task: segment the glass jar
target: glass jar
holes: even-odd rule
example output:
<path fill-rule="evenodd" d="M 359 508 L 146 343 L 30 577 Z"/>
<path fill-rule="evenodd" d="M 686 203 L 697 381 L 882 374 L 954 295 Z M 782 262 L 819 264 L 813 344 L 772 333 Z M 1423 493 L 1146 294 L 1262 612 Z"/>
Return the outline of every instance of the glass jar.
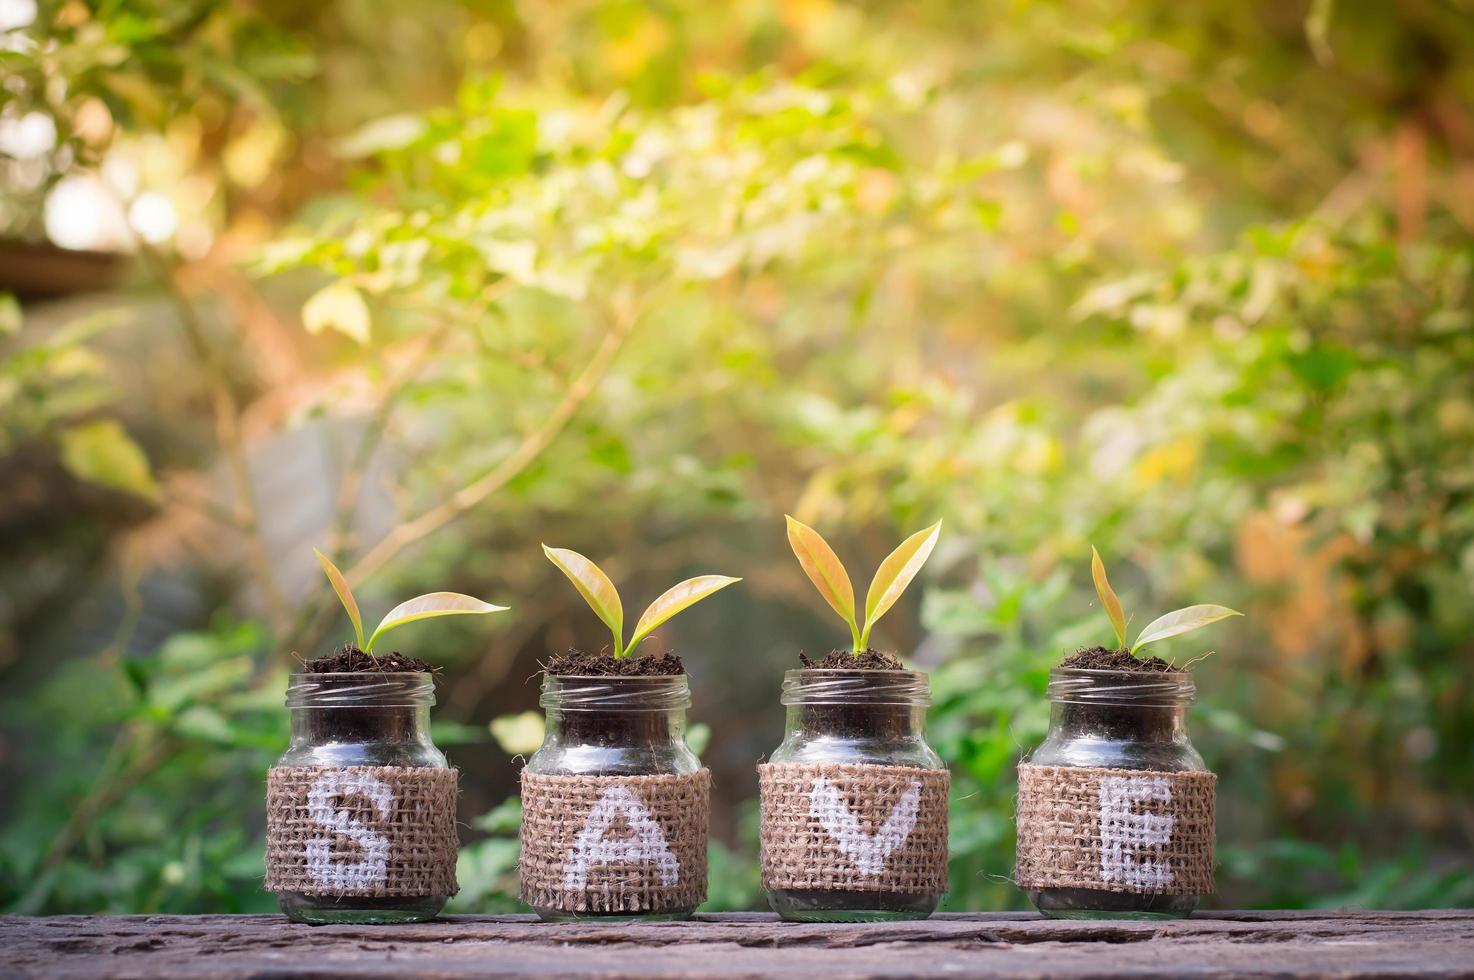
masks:
<path fill-rule="evenodd" d="M 357 672 L 347 673 L 294 674 L 289 677 L 286 703 L 290 714 L 291 738 L 288 748 L 277 761 L 276 767 L 340 768 L 364 765 L 448 769 L 447 759 L 430 740 L 430 708 L 435 702 L 433 676 L 425 672 Z M 401 897 L 356 897 L 285 892 L 277 895 L 280 910 L 292 921 L 313 924 L 372 924 L 418 922 L 434 918 L 448 901 L 448 895 Z"/>
<path fill-rule="evenodd" d="M 1051 724 L 1045 740 L 1022 762 L 1042 766 L 1107 768 L 1162 772 L 1206 772 L 1204 761 L 1190 741 L 1186 724 L 1186 712 L 1195 695 L 1194 681 L 1187 672 L 1115 671 L 1059 668 L 1052 671 L 1046 693 L 1051 703 Z M 1044 915 L 1061 918 L 1183 918 L 1195 909 L 1200 896 L 1139 894 L 1077 888 L 1047 888 L 1027 892 L 1032 903 Z"/>
<path fill-rule="evenodd" d="M 562 676 L 545 674 L 540 701 L 546 717 L 544 742 L 528 761 L 527 771 L 540 775 L 577 775 L 626 776 L 695 774 L 703 769 L 699 758 L 686 742 L 686 711 L 692 702 L 687 675 L 637 676 Z M 696 911 L 694 906 L 662 913 L 588 912 L 569 913 L 558 909 L 533 907 L 533 911 L 544 921 L 572 921 L 598 918 L 603 921 L 658 921 L 687 919 Z"/>
<path fill-rule="evenodd" d="M 868 764 L 942 770 L 947 768 L 925 739 L 926 714 L 931 701 L 927 674 L 916 671 L 798 669 L 785 672 L 781 701 L 786 707 L 785 739 L 767 760 L 771 763 Z M 872 891 L 775 889 L 766 892 L 770 905 L 783 919 L 799 921 L 868 922 L 926 918 L 935 910 L 943 894 L 905 894 Z"/>

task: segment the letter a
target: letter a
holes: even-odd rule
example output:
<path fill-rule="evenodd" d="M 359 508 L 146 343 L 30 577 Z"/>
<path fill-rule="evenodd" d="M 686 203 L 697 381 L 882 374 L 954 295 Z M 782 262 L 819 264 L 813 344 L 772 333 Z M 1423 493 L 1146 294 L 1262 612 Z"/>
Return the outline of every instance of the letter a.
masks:
<path fill-rule="evenodd" d="M 628 788 L 617 786 L 604 793 L 593 808 L 575 840 L 564 870 L 564 890 L 579 891 L 587 887 L 590 867 L 599 865 L 620 864 L 653 865 L 657 868 L 662 886 L 672 886 L 679 880 L 679 863 L 669 847 L 666 837 L 643 803 Z M 604 835 L 619 816 L 626 820 L 633 834 L 629 840 L 610 840 Z"/>

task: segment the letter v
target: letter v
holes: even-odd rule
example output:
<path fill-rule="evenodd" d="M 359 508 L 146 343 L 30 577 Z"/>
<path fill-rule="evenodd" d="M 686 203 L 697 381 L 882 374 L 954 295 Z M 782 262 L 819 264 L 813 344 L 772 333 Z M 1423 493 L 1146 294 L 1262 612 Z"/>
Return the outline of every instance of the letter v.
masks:
<path fill-rule="evenodd" d="M 894 805 L 884 824 L 871 836 L 863 832 L 858 819 L 848 805 L 843 794 L 824 777 L 816 777 L 813 781 L 810 795 L 810 813 L 836 842 L 839 848 L 863 875 L 876 876 L 882 871 L 889 856 L 904 843 L 916 824 L 921 794 L 921 783 L 914 780 Z"/>

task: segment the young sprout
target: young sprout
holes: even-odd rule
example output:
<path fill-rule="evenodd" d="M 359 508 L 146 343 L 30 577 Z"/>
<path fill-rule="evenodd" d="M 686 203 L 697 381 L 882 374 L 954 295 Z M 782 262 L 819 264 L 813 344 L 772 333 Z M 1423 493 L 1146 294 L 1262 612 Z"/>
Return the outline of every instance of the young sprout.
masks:
<path fill-rule="evenodd" d="M 379 637 L 391 630 L 418 620 L 451 615 L 482 614 L 504 611 L 510 607 L 494 605 L 463 594 L 448 592 L 438 592 L 422 595 L 400 604 L 389 612 L 370 636 L 365 640 L 361 613 L 345 576 L 324 553 L 314 547 L 314 552 L 335 593 L 344 607 L 354 628 L 357 645 L 362 652 L 371 656 Z"/>
<path fill-rule="evenodd" d="M 1127 650 L 1134 655 L 1146 644 L 1189 632 L 1233 616 L 1242 616 L 1241 612 L 1220 605 L 1202 604 L 1186 607 L 1166 614 L 1153 621 L 1142 630 L 1133 644 L 1127 647 L 1127 620 L 1120 601 L 1109 583 L 1103 563 L 1096 549 L 1092 546 L 1092 575 L 1095 587 L 1117 639 L 1119 649 Z"/>
<path fill-rule="evenodd" d="M 913 534 L 881 562 L 870 585 L 866 600 L 864 624 L 857 622 L 853 590 L 848 574 L 830 546 L 815 530 L 787 515 L 786 519 L 788 540 L 803 569 L 825 600 L 845 620 L 852 632 L 853 654 L 858 657 L 869 648 L 870 633 L 874 625 L 894 604 L 930 556 L 939 538 L 941 521 Z"/>
<path fill-rule="evenodd" d="M 544 543 L 543 549 L 548 558 L 564 573 L 601 621 L 611 629 L 613 640 L 613 655 L 616 660 L 629 657 L 642 640 L 675 615 L 717 591 L 742 579 L 717 575 L 705 575 L 686 580 L 672 587 L 654 601 L 641 616 L 627 645 L 623 642 L 623 610 L 620 598 L 612 582 L 596 564 L 581 554 L 567 549 L 551 548 Z"/>

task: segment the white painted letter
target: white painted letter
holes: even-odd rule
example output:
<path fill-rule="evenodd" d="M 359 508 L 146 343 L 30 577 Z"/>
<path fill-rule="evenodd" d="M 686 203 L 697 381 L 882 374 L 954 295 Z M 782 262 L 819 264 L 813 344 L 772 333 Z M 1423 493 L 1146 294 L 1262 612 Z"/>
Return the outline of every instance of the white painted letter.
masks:
<path fill-rule="evenodd" d="M 311 819 L 323 828 L 350 838 L 362 849 L 363 855 L 359 861 L 335 861 L 332 836 L 314 837 L 306 842 L 307 871 L 317 883 L 333 889 L 365 888 L 386 880 L 390 841 L 333 804 L 338 797 L 357 796 L 367 799 L 378 813 L 380 819 L 389 819 L 393 794 L 388 786 L 368 774 L 329 770 L 314 781 L 308 792 L 308 811 Z"/>
<path fill-rule="evenodd" d="M 1160 776 L 1102 777 L 1099 782 L 1100 844 L 1100 876 L 1103 881 L 1116 882 L 1148 891 L 1161 891 L 1171 884 L 1174 876 L 1169 862 L 1140 861 L 1139 854 L 1141 848 L 1162 846 L 1170 841 L 1175 818 L 1171 813 L 1140 812 L 1136 805 L 1143 803 L 1169 804 L 1171 800 L 1171 780 Z"/>
<path fill-rule="evenodd" d="M 920 781 L 913 781 L 894 805 L 885 823 L 871 836 L 863 832 L 858 819 L 849 807 L 843 794 L 825 778 L 817 777 L 813 780 L 810 796 L 810 813 L 836 842 L 839 848 L 854 864 L 861 874 L 868 876 L 879 875 L 889 856 L 904 843 L 914 828 L 918 815 L 922 787 Z"/>
<path fill-rule="evenodd" d="M 679 879 L 679 866 L 676 857 L 670 850 L 664 833 L 635 794 L 625 787 L 617 786 L 603 793 L 576 838 L 564 870 L 564 890 L 577 891 L 587 888 L 589 870 L 592 866 L 608 864 L 652 864 L 657 866 L 662 886 L 673 886 Z M 627 840 L 607 840 L 605 834 L 616 818 L 624 816 L 634 836 Z"/>

